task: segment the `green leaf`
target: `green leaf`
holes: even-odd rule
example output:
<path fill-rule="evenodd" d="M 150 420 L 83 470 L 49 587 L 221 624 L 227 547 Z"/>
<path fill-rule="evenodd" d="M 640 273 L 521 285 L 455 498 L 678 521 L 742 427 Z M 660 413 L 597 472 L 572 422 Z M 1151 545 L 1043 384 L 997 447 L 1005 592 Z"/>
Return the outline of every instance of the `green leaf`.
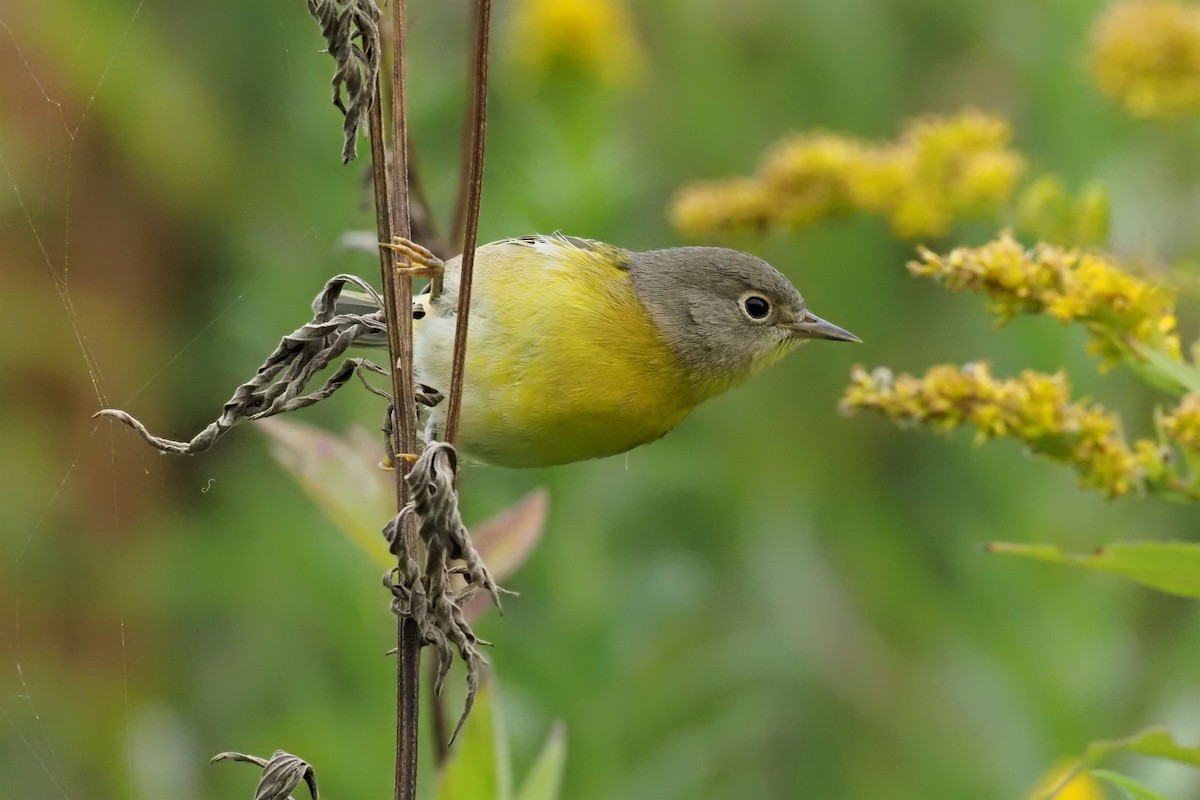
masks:
<path fill-rule="evenodd" d="M 498 706 L 494 702 L 492 681 L 484 681 L 479 688 L 472 711 L 460 733 L 443 771 L 440 775 L 435 796 L 439 800 L 508 800 L 511 796 L 511 776 L 505 729 Z"/>
<path fill-rule="evenodd" d="M 565 727 L 561 722 L 554 725 L 540 753 L 527 774 L 517 795 L 516 800 L 555 800 L 559 797 L 566 756 L 566 734 Z"/>
<path fill-rule="evenodd" d="M 1164 796 L 1152 790 L 1141 783 L 1121 774 L 1105 770 L 1092 770 L 1091 775 L 1100 780 L 1119 788 L 1132 800 L 1167 800 Z"/>
<path fill-rule="evenodd" d="M 1052 545 L 993 542 L 984 547 L 989 552 L 1007 554 L 1052 563 L 1069 565 L 1117 575 L 1169 594 L 1200 600 L 1200 545 L 1176 541 L 1115 543 L 1101 547 L 1091 554 L 1069 554 Z"/>
<path fill-rule="evenodd" d="M 1039 800 L 1047 800 L 1056 796 L 1070 781 L 1073 777 L 1086 770 L 1091 770 L 1094 776 L 1101 778 L 1111 774 L 1098 772 L 1094 769 L 1099 763 L 1115 754 L 1123 752 L 1178 762 L 1189 766 L 1200 767 L 1200 747 L 1189 747 L 1179 744 L 1165 728 L 1148 728 L 1124 739 L 1094 741 L 1089 744 L 1081 757 L 1048 792 L 1038 795 Z M 1152 793 L 1144 797 L 1158 798 Z M 1121 787 L 1128 790 L 1128 786 Z"/>
<path fill-rule="evenodd" d="M 1200 369 L 1183 361 L 1178 360 L 1165 352 L 1134 343 L 1133 348 L 1136 354 L 1145 359 L 1142 365 L 1131 364 L 1139 374 L 1160 388 L 1178 395 L 1189 393 L 1200 393 Z"/>
<path fill-rule="evenodd" d="M 1200 767 L 1200 747 L 1189 747 L 1179 744 L 1165 728 L 1150 728 L 1125 739 L 1097 741 L 1089 744 L 1084 753 L 1084 760 L 1089 765 L 1097 764 L 1101 760 L 1117 752 L 1126 752 L 1173 761 L 1191 766 Z"/>

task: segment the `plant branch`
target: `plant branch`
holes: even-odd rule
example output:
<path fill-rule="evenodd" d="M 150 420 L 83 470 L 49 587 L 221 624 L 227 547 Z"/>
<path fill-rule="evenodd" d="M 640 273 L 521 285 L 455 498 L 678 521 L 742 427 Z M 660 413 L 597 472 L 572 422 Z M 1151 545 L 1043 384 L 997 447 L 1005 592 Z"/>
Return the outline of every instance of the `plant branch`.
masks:
<path fill-rule="evenodd" d="M 468 187 L 453 355 L 444 440 L 453 445 L 457 436 L 461 410 L 472 281 L 481 202 L 486 123 L 488 60 L 491 0 L 476 0 L 476 13 L 474 27 L 473 79 L 469 117 L 470 141 L 468 168 L 464 171 L 463 180 Z"/>
<path fill-rule="evenodd" d="M 389 171 L 384 134 L 381 93 L 377 82 L 369 119 L 373 178 L 376 206 L 377 233 L 381 242 L 390 242 L 397 236 L 409 237 L 411 225 L 408 188 L 407 109 L 405 74 L 406 25 L 404 0 L 393 0 L 394 30 L 391 93 L 393 140 L 393 156 Z M 380 250 L 380 263 L 393 395 L 390 426 L 396 439 L 391 445 L 398 454 L 413 454 L 418 449 L 412 366 L 412 277 L 397 274 L 391 251 Z M 414 800 L 416 792 L 418 737 L 420 636 L 412 619 L 397 618 L 397 702 L 394 800 Z M 397 510 L 405 508 L 410 498 L 406 477 L 410 461 L 400 458 L 395 472 Z M 408 523 L 401 532 L 405 545 L 400 552 L 416 552 L 415 527 Z"/>
<path fill-rule="evenodd" d="M 406 169 L 409 187 L 411 239 L 425 244 L 440 257 L 447 259 L 456 254 L 446 252 L 446 242 L 440 235 L 434 213 L 418 166 L 419 160 L 416 155 L 416 148 L 406 124 L 405 137 L 407 144 L 405 155 Z M 395 73 L 395 59 L 385 53 L 383 58 L 384 70 Z"/>

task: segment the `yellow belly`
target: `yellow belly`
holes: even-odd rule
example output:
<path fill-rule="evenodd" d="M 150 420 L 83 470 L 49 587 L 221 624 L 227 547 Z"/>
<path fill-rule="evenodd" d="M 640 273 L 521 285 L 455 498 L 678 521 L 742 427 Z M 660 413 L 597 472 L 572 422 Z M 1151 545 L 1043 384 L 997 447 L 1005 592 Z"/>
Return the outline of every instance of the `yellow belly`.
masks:
<path fill-rule="evenodd" d="M 595 253 L 561 245 L 498 243 L 479 249 L 477 257 L 459 444 L 468 456 L 497 465 L 523 467 L 555 465 L 620 453 L 660 437 L 681 421 L 701 399 L 634 293 L 628 272 Z M 442 312 L 429 314 L 417 323 L 416 366 L 418 379 L 445 392 L 448 383 L 453 317 Z"/>

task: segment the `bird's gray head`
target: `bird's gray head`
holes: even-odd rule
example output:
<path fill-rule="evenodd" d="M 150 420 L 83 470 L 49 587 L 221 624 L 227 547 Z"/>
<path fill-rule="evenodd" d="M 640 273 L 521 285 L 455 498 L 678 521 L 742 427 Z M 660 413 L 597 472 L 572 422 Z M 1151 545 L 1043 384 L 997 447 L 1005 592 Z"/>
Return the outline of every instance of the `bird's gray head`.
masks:
<path fill-rule="evenodd" d="M 783 274 L 759 258 L 731 249 L 711 247 L 681 247 L 630 254 L 630 269 L 635 291 L 649 311 L 657 327 L 683 365 L 702 387 L 718 390 L 743 379 L 775 361 L 795 344 L 813 338 L 858 342 L 858 337 L 810 313 L 802 296 Z"/>

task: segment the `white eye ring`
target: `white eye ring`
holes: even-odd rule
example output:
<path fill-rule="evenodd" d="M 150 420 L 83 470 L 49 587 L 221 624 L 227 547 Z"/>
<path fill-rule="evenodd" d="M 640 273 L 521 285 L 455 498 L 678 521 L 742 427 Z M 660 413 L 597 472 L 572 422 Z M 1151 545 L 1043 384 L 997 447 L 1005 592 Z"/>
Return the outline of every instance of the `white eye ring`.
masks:
<path fill-rule="evenodd" d="M 771 316 L 772 308 L 770 301 L 765 297 L 757 293 L 748 293 L 741 298 L 739 302 L 739 306 L 748 319 L 756 323 L 761 323 L 766 321 Z"/>

